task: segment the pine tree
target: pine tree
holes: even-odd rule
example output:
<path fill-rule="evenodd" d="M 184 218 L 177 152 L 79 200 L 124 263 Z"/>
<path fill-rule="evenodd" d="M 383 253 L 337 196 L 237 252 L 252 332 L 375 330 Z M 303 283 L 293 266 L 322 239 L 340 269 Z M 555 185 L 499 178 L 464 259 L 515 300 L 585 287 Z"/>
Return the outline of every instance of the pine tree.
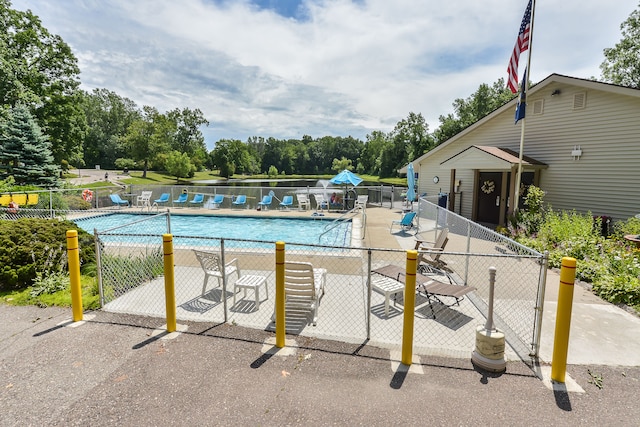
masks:
<path fill-rule="evenodd" d="M 13 176 L 17 185 L 36 185 L 46 187 L 53 187 L 57 185 L 58 181 L 59 168 L 54 162 L 50 144 L 38 125 L 34 118 L 26 107 L 20 105 L 11 109 L 8 120 L 3 122 L 0 126 L 0 179 Z"/>

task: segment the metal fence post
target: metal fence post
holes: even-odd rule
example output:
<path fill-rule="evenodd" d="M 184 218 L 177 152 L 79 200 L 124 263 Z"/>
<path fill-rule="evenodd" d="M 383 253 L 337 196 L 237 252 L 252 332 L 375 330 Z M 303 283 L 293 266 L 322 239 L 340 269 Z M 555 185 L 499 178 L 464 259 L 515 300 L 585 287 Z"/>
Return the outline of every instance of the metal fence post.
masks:
<path fill-rule="evenodd" d="M 227 323 L 228 321 L 228 307 L 226 295 L 227 289 L 227 280 L 226 267 L 225 254 L 224 239 L 221 239 L 220 242 L 221 259 L 222 267 L 221 265 L 222 275 L 222 294 L 224 317 L 224 322 Z"/>
<path fill-rule="evenodd" d="M 545 251 L 540 261 L 540 266 L 539 281 L 537 299 L 535 310 L 534 337 L 532 345 L 532 352 L 530 356 L 538 358 L 539 354 L 542 324 L 544 309 L 544 298 L 546 287 L 546 281 L 548 266 L 549 251 Z"/>
<path fill-rule="evenodd" d="M 372 293 L 371 273 L 372 267 L 372 253 L 371 249 L 368 249 L 367 264 L 367 304 L 366 327 L 366 336 L 367 340 L 370 340 L 371 324 L 371 315 Z"/>
<path fill-rule="evenodd" d="M 104 307 L 104 293 L 103 288 L 102 265 L 102 252 L 97 228 L 94 228 L 94 240 L 96 260 L 97 274 L 98 285 L 100 305 L 102 307 Z"/>
<path fill-rule="evenodd" d="M 276 347 L 281 348 L 285 347 L 285 339 L 286 327 L 285 323 L 286 319 L 285 312 L 285 295 L 284 284 L 285 250 L 285 243 L 279 240 L 276 244 L 276 263 L 275 267 L 276 277 L 276 299 L 275 304 L 276 320 Z"/>

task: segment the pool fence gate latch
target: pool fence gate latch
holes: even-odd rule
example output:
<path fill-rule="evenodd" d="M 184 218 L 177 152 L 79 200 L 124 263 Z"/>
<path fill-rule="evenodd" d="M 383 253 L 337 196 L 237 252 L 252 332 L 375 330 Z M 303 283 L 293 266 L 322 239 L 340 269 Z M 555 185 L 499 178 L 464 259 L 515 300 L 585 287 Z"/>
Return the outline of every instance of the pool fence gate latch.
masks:
<path fill-rule="evenodd" d="M 476 329 L 476 345 L 471 358 L 473 364 L 490 372 L 502 372 L 506 370 L 506 361 L 504 357 L 505 343 L 505 334 L 494 327 L 493 320 L 493 309 L 494 291 L 496 271 L 496 267 L 490 267 L 489 270 L 490 281 L 489 285 L 489 303 L 487 320 L 484 326 L 478 326 Z"/>

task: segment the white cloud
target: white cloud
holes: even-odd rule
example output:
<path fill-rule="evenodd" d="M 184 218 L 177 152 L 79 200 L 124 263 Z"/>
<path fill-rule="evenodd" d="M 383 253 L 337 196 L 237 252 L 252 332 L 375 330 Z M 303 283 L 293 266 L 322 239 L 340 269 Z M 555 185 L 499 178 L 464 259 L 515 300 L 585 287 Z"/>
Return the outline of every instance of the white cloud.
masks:
<path fill-rule="evenodd" d="M 307 134 L 316 137 L 332 134 L 362 138 L 374 130 L 388 131 L 410 112 L 422 113 L 433 131 L 438 125 L 438 116 L 450 113 L 453 99 L 468 97 L 480 84 L 506 77 L 506 66 L 527 1 L 487 0 L 480 2 L 460 2 L 440 0 L 303 0 L 298 8 L 299 21 L 243 1 L 185 0 L 178 2 L 166 0 L 65 1 L 25 0 L 15 8 L 30 8 L 48 28 L 70 44 L 79 60 L 83 88 L 105 87 L 144 105 L 153 105 L 163 111 L 177 107 L 201 108 L 212 124 L 206 133 L 209 148 L 220 138 L 237 138 L 243 140 L 252 135 L 294 138 Z M 619 26 L 637 6 L 636 0 L 617 0 L 615 6 L 596 0 L 546 0 L 537 4 L 533 44 L 532 81 L 538 81 L 555 72 L 583 78 L 598 76 L 604 48 L 613 46 L 621 37 Z"/>

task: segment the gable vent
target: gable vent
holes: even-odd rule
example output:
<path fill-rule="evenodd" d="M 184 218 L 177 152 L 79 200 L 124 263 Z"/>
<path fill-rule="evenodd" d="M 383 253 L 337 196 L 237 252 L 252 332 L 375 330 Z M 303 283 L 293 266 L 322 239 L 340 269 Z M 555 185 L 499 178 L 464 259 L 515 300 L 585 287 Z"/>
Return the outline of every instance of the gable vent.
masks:
<path fill-rule="evenodd" d="M 586 107 L 586 94 L 587 93 L 583 92 L 582 93 L 578 93 L 574 94 L 573 101 L 573 109 L 581 109 Z"/>
<path fill-rule="evenodd" d="M 533 114 L 535 115 L 539 115 L 543 114 L 544 100 L 541 99 L 539 100 L 534 101 L 533 106 Z"/>

